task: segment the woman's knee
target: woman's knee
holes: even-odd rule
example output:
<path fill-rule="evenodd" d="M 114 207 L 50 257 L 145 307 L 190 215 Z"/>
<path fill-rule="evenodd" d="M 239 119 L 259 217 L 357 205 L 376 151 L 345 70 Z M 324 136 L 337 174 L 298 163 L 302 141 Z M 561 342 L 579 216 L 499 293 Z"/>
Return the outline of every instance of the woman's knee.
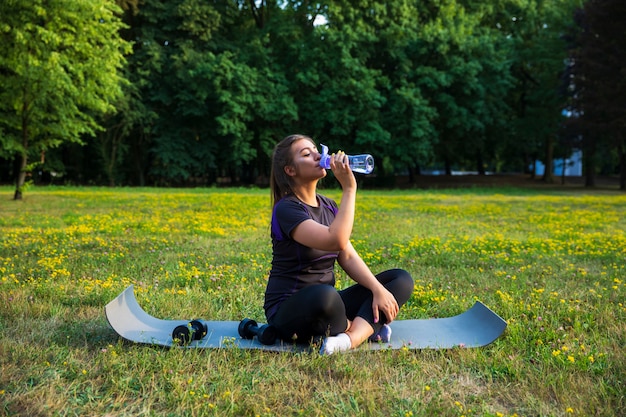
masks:
<path fill-rule="evenodd" d="M 339 294 L 334 287 L 327 285 L 318 285 L 311 295 L 315 296 L 316 311 L 309 317 L 311 328 L 313 331 L 314 335 L 325 335 L 327 334 L 334 335 L 345 330 L 347 326 L 347 320 L 344 302 Z"/>
<path fill-rule="evenodd" d="M 414 288 L 414 281 L 412 277 L 408 271 L 401 269 L 395 269 L 390 271 L 395 277 L 389 282 L 389 286 L 397 300 L 402 304 L 406 302 L 411 296 L 413 292 Z"/>
<path fill-rule="evenodd" d="M 406 287 L 410 292 L 412 292 L 414 287 L 414 281 L 411 275 L 408 271 L 399 268 L 398 273 L 398 277 L 401 281 Z"/>
<path fill-rule="evenodd" d="M 341 296 L 335 288 L 329 285 L 317 285 L 315 288 L 314 295 L 316 303 L 320 310 L 320 313 L 329 317 L 343 313 L 345 309 Z"/>

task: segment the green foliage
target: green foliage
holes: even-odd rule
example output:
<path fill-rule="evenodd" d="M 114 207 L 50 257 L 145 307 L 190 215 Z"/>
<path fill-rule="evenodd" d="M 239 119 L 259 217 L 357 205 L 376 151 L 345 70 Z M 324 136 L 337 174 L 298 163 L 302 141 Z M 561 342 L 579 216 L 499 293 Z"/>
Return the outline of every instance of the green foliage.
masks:
<path fill-rule="evenodd" d="M 117 14 L 119 9 L 108 1 L 79 2 L 64 0 L 23 2 L 15 0 L 6 0 L 0 6 L 0 41 L 4 46 L 0 55 L 0 111 L 2 115 L 0 123 L 5 129 L 1 138 L 4 152 L 23 159 L 22 169 L 26 168 L 29 155 L 36 155 L 67 142 L 82 142 L 85 135 L 94 135 L 100 128 L 96 116 L 116 111 L 112 102 L 121 95 L 122 78 L 120 72 L 124 63 L 124 54 L 129 52 L 129 44 L 118 38 L 122 26 Z M 22 177 L 17 185 L 18 189 L 24 181 Z"/>
<path fill-rule="evenodd" d="M 212 184 L 224 178 L 249 184 L 269 175 L 269 157 L 274 144 L 285 135 L 296 132 L 308 134 L 334 149 L 375 154 L 379 178 L 427 167 L 472 170 L 527 170 L 530 160 L 550 161 L 554 152 L 561 156 L 557 139 L 567 101 L 563 80 L 567 52 L 565 34 L 571 33 L 574 9 L 582 6 L 582 0 L 497 0 L 488 2 L 469 0 L 385 1 L 241 1 L 205 2 L 200 0 L 116 1 L 121 10 L 105 0 L 87 4 L 56 0 L 44 9 L 42 0 L 25 5 L 13 0 L 2 3 L 0 33 L 4 44 L 16 46 L 2 51 L 2 79 L 0 124 L 1 158 L 10 158 L 29 149 L 31 157 L 59 145 L 82 154 L 75 179 L 113 184 Z M 620 149 L 622 140 L 604 141 L 604 155 Z M 128 43 L 134 44 L 123 74 L 119 73 Z M 83 150 L 71 145 L 98 134 Z M 64 165 L 58 159 L 43 167 Z"/>
<path fill-rule="evenodd" d="M 571 93 L 570 111 L 574 114 L 570 122 L 570 136 L 575 144 L 583 148 L 586 160 L 587 178 L 587 185 L 593 185 L 593 175 L 600 170 L 613 171 L 612 167 L 619 164 L 620 188 L 626 190 L 626 138 L 623 133 L 626 126 L 626 83 L 622 69 L 626 64 L 626 54 L 623 49 L 626 38 L 626 31 L 621 23 L 626 17 L 626 7 L 624 2 L 611 0 L 593 0 L 585 3 L 576 16 L 576 28 L 570 32 L 570 72 L 571 81 L 568 85 Z"/>
<path fill-rule="evenodd" d="M 276 138 L 275 130 L 285 130 L 288 123 L 296 118 L 296 112 L 280 72 L 276 70 L 260 39 L 255 39 L 253 26 L 246 27 L 237 14 L 242 12 L 226 4 L 212 6 L 192 0 L 174 2 L 152 2 L 142 7 L 139 16 L 143 21 L 138 30 L 143 41 L 131 59 L 131 66 L 141 68 L 139 83 L 143 100 L 157 117 L 149 130 L 153 143 L 151 151 L 154 158 L 151 173 L 166 181 L 184 181 L 191 176 L 202 177 L 210 173 L 212 178 L 229 173 L 255 161 L 261 155 L 265 155 Z"/>

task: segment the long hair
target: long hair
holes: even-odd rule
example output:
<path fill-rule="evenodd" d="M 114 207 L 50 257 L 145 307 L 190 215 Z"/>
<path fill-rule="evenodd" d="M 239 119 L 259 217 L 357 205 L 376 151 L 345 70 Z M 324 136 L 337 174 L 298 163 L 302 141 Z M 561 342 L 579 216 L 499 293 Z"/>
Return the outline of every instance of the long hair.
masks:
<path fill-rule="evenodd" d="M 279 142 L 275 147 L 273 151 L 270 178 L 270 184 L 272 207 L 281 199 L 287 195 L 293 193 L 293 178 L 286 173 L 284 169 L 287 166 L 293 164 L 293 159 L 291 149 L 292 144 L 297 141 L 303 139 L 307 140 L 314 144 L 314 141 L 308 136 L 300 134 L 294 134 L 286 137 Z"/>

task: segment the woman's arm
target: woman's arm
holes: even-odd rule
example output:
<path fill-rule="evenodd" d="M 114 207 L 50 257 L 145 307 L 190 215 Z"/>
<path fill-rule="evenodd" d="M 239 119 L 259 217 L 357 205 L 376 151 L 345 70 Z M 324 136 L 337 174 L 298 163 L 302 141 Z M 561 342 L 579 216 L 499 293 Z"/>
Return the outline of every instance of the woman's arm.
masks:
<path fill-rule="evenodd" d="M 387 324 L 393 321 L 399 312 L 399 306 L 393 294 L 386 289 L 376 278 L 369 268 L 358 254 L 350 242 L 346 248 L 339 253 L 338 260 L 339 264 L 352 279 L 361 285 L 369 289 L 373 295 L 373 301 L 372 306 L 374 319 L 377 323 L 379 319 L 379 312 L 383 312 L 388 321 Z"/>
<path fill-rule="evenodd" d="M 338 210 L 334 220 L 328 227 L 313 220 L 306 220 L 296 226 L 292 232 L 291 237 L 299 243 L 312 248 L 329 251 L 341 251 L 345 249 L 349 243 L 354 221 L 355 206 L 357 185 L 355 177 L 349 166 L 347 158 L 342 152 L 340 155 L 333 155 L 330 165 L 332 170 L 342 187 L 342 196 Z"/>
<path fill-rule="evenodd" d="M 354 197 L 344 192 L 337 214 L 330 226 L 326 226 L 311 219 L 306 220 L 297 225 L 292 232 L 291 237 L 299 243 L 305 246 L 321 250 L 330 251 L 341 251 L 345 249 L 350 242 L 350 237 L 353 225 L 354 209 L 350 209 L 350 206 L 354 207 L 353 201 Z"/>

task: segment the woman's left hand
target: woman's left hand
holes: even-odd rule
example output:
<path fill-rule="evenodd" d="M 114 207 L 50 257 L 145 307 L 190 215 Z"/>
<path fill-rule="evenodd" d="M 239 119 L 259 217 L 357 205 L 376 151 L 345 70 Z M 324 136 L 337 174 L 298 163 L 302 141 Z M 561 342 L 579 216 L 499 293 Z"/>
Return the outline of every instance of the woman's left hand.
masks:
<path fill-rule="evenodd" d="M 399 311 L 399 306 L 393 294 L 386 289 L 377 279 L 372 273 L 365 263 L 355 250 L 349 241 L 347 248 L 341 251 L 338 258 L 340 266 L 348 273 L 348 275 L 358 283 L 371 291 L 373 296 L 372 308 L 374 321 L 378 323 L 380 319 L 380 315 L 383 314 L 387 324 L 391 323 L 396 317 Z"/>
<path fill-rule="evenodd" d="M 356 189 L 356 179 L 353 172 L 350 168 L 347 155 L 343 151 L 339 151 L 335 154 L 332 154 L 331 157 L 330 166 L 333 173 L 341 185 L 343 190 L 350 188 Z"/>
<path fill-rule="evenodd" d="M 397 315 L 399 311 L 399 306 L 394 296 L 386 288 L 382 287 L 373 294 L 373 303 L 372 305 L 374 318 L 374 322 L 378 323 L 380 316 L 382 312 L 387 320 L 385 324 L 391 323 Z"/>

